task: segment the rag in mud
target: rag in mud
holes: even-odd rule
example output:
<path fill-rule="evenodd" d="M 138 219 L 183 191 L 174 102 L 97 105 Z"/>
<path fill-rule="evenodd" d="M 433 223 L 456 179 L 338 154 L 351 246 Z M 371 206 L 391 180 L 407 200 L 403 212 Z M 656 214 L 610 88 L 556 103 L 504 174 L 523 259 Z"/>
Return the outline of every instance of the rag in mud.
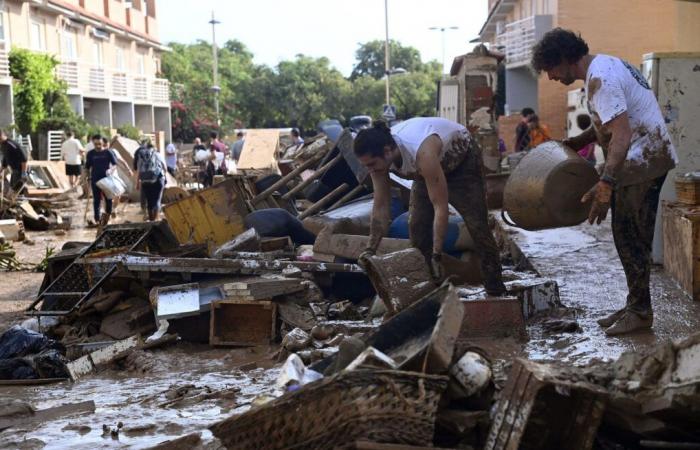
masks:
<path fill-rule="evenodd" d="M 64 348 L 60 343 L 41 334 L 15 325 L 0 336 L 0 379 L 27 379 L 50 378 L 68 378 L 68 374 L 66 366 L 67 361 L 63 355 Z"/>

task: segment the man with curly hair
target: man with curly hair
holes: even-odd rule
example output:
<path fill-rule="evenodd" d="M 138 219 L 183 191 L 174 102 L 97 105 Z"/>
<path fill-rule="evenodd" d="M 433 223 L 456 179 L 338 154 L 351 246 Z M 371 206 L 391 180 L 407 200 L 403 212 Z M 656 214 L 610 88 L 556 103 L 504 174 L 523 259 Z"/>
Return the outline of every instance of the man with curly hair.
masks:
<path fill-rule="evenodd" d="M 586 41 L 572 31 L 557 28 L 545 34 L 533 49 L 532 66 L 539 73 L 546 72 L 549 78 L 569 86 L 577 80 L 584 80 L 588 108 L 594 125 L 578 136 L 565 140 L 564 143 L 576 151 L 595 141 L 603 147 L 605 158 L 599 182 L 582 198 L 583 202 L 593 199 L 588 221 L 600 224 L 605 218 L 610 207 L 612 214 L 612 228 L 615 245 L 625 273 L 629 292 L 625 307 L 598 321 L 608 335 L 615 335 L 652 328 L 653 318 L 649 284 L 651 260 L 651 249 L 660 191 L 668 171 L 674 167 L 678 159 L 658 103 L 648 83 L 636 68 L 620 58 L 601 54 L 590 54 Z"/>

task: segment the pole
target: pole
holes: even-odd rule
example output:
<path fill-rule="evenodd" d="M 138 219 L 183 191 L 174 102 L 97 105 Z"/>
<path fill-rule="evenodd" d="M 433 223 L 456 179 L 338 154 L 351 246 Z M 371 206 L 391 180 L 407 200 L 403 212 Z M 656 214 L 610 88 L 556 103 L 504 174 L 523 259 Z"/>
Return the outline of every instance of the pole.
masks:
<path fill-rule="evenodd" d="M 221 124 L 219 102 L 219 91 L 220 91 L 218 79 L 218 54 L 216 41 L 215 26 L 220 23 L 220 22 L 215 19 L 215 14 L 212 9 L 212 18 L 210 22 L 209 22 L 212 26 L 212 41 L 213 63 L 213 84 L 212 89 L 214 93 L 214 97 L 215 109 L 217 124 L 220 128 Z"/>
<path fill-rule="evenodd" d="M 385 65 L 385 97 L 386 105 L 390 105 L 390 79 L 390 46 L 389 37 L 388 4 L 388 0 L 385 0 Z"/>
<path fill-rule="evenodd" d="M 442 63 L 442 73 L 445 74 L 445 68 L 446 46 L 446 39 L 445 32 L 449 30 L 456 30 L 460 28 L 455 26 L 448 27 L 430 27 L 429 30 L 436 31 L 441 31 Z"/>

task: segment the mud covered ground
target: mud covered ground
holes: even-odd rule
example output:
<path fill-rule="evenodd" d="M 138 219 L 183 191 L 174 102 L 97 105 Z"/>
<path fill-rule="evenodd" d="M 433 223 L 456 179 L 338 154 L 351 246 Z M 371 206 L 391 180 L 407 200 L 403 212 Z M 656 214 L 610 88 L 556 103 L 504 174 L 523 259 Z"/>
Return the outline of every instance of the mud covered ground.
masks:
<path fill-rule="evenodd" d="M 161 442 L 195 432 L 201 432 L 204 443 L 199 448 L 219 448 L 206 427 L 223 418 L 246 410 L 254 400 L 272 393 L 277 370 L 273 368 L 276 361 L 274 346 L 245 349 L 214 349 L 208 346 L 180 343 L 168 347 L 146 351 L 137 351 L 111 370 L 88 376 L 76 383 L 63 383 L 44 386 L 0 387 L 0 396 L 21 399 L 39 409 L 90 400 L 96 402 L 95 414 L 67 418 L 21 429 L 13 429 L 0 433 L 0 448 L 41 449 L 147 448 Z M 622 306 L 627 291 L 624 275 L 612 243 L 609 222 L 600 227 L 582 226 L 533 233 L 509 229 L 510 233 L 543 276 L 556 279 L 559 283 L 562 301 L 582 327 L 582 332 L 547 334 L 537 323 L 528 327 L 530 340 L 525 344 L 510 342 L 491 343 L 502 356 L 524 356 L 539 360 L 557 360 L 581 365 L 595 359 L 614 359 L 626 350 L 639 350 L 666 339 L 686 336 L 700 326 L 700 304 L 695 304 L 656 266 L 652 275 L 652 290 L 656 321 L 652 331 L 608 339 L 594 320 Z M 43 274 L 24 271 L 0 274 L 0 332 L 23 319 L 22 311 L 30 304 L 39 289 Z M 63 214 L 72 214 L 74 227 L 67 234 L 58 236 L 52 232 L 27 233 L 33 244 L 14 243 L 19 259 L 26 263 L 37 263 L 43 258 L 47 245 L 58 249 L 67 241 L 92 241 L 96 231 L 83 228 L 84 201 L 75 201 Z M 119 222 L 141 220 L 138 205 L 124 205 L 119 208 Z M 116 436 L 108 432 L 120 422 L 124 425 Z"/>

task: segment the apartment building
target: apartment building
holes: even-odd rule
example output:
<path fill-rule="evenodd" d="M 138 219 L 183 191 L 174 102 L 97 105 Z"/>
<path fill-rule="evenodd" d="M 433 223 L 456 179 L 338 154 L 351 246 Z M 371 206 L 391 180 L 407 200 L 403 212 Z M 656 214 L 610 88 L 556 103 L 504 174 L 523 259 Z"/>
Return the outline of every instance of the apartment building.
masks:
<path fill-rule="evenodd" d="M 534 107 L 542 121 L 549 125 L 555 138 L 565 138 L 567 126 L 567 95 L 569 91 L 582 87 L 582 81 L 568 87 L 548 80 L 545 74 L 538 76 L 530 69 L 532 47 L 543 34 L 555 27 L 568 28 L 580 33 L 588 43 L 592 53 L 605 53 L 623 58 L 635 65 L 640 66 L 644 54 L 653 52 L 684 51 L 700 51 L 700 2 L 691 0 L 488 0 L 489 15 L 480 32 L 481 40 L 505 52 L 506 105 L 509 112 L 515 113 L 526 106 Z"/>
<path fill-rule="evenodd" d="M 8 54 L 12 46 L 55 55 L 60 63 L 56 74 L 68 84 L 68 95 L 74 110 L 89 122 L 113 128 L 126 124 L 134 125 L 146 133 L 164 132 L 169 141 L 171 133 L 169 86 L 168 80 L 156 77 L 160 70 L 160 54 L 168 49 L 159 42 L 156 4 L 154 0 L 0 0 L 0 126 L 12 123 L 12 87 L 9 75 Z"/>

